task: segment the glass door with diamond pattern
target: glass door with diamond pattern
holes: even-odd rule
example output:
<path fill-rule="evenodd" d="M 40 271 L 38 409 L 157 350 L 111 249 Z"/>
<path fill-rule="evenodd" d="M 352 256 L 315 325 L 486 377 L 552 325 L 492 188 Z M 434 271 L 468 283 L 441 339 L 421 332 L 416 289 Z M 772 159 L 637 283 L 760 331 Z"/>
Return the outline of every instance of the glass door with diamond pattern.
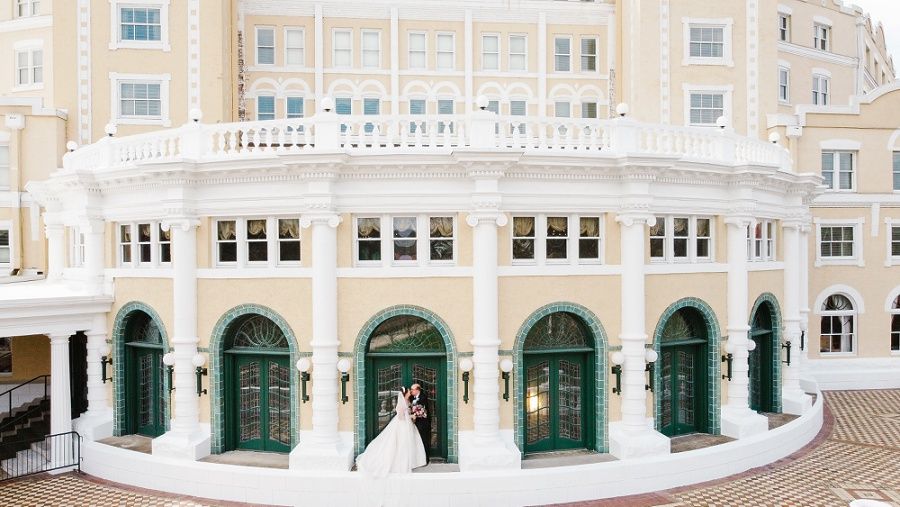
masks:
<path fill-rule="evenodd" d="M 667 346 L 662 348 L 660 366 L 661 399 L 660 430 L 663 434 L 670 436 L 705 431 L 705 426 L 707 403 L 705 375 L 704 369 L 705 363 L 701 361 L 700 344 L 688 344 L 676 346 Z"/>
<path fill-rule="evenodd" d="M 163 388 L 162 380 L 165 373 L 165 367 L 162 361 L 162 350 L 158 347 L 146 345 L 140 342 L 131 342 L 126 344 L 127 348 L 127 367 L 126 405 L 128 432 L 155 438 L 165 432 L 165 420 Z"/>
<path fill-rule="evenodd" d="M 231 404 L 233 410 L 229 418 L 232 423 L 227 426 L 233 430 L 230 439 L 233 443 L 232 449 L 242 449 L 281 452 L 290 452 L 290 372 L 288 355 L 234 354 L 230 356 L 233 363 L 232 387 L 231 392 L 234 398 Z"/>
<path fill-rule="evenodd" d="M 774 362 L 778 358 L 773 358 L 773 336 L 771 315 L 768 306 L 762 305 L 757 310 L 754 316 L 753 323 L 750 333 L 750 337 L 756 344 L 755 349 L 749 353 L 749 373 L 750 377 L 749 394 L 749 402 L 751 409 L 760 412 L 774 412 Z"/>
<path fill-rule="evenodd" d="M 590 394 L 586 388 L 588 376 L 587 354 L 527 354 L 524 361 L 525 441 L 525 452 L 539 452 L 588 447 L 588 438 Z"/>

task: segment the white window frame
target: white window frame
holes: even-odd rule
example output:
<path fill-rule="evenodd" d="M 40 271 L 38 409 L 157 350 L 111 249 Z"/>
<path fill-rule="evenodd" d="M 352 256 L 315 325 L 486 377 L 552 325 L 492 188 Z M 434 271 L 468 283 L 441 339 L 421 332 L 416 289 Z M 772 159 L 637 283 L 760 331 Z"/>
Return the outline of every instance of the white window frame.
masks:
<path fill-rule="evenodd" d="M 362 214 L 353 216 L 353 262 L 353 266 L 361 268 L 380 267 L 384 268 L 397 267 L 404 267 L 455 266 L 458 262 L 458 228 L 459 224 L 456 214 L 452 213 L 415 213 L 375 214 Z M 435 240 L 449 240 L 453 242 L 453 258 L 449 260 L 438 260 L 432 261 L 430 248 L 431 244 L 430 221 L 431 217 L 448 217 L 453 218 L 453 238 L 435 238 Z M 394 227 L 395 218 L 414 218 L 416 222 L 416 260 L 394 260 Z M 381 260 L 369 260 L 363 261 L 359 260 L 359 247 L 358 224 L 360 219 L 378 219 L 381 227 L 380 236 L 377 240 L 361 240 L 366 241 L 378 242 L 380 249 Z M 389 229 L 385 231 L 386 224 Z"/>
<path fill-rule="evenodd" d="M 435 69 L 439 71 L 454 71 L 456 67 L 456 47 L 455 32 L 437 32 L 435 36 Z M 439 41 L 440 41 L 442 37 L 449 37 L 451 42 L 451 51 L 441 51 Z M 449 53 L 451 63 L 449 67 L 440 65 L 441 60 L 440 57 L 443 53 L 445 55 Z M 426 50 L 427 48 L 427 37 L 426 39 Z"/>
<path fill-rule="evenodd" d="M 254 62 L 256 66 L 267 67 L 272 67 L 277 65 L 277 47 L 276 28 L 271 25 L 258 25 L 254 27 L 254 45 L 253 49 L 254 53 Z M 260 48 L 264 47 L 268 48 L 268 46 L 261 46 L 259 41 L 260 37 L 259 35 L 261 31 L 270 31 L 272 34 L 272 44 L 271 48 L 272 52 L 272 63 L 264 63 L 260 61 Z"/>
<path fill-rule="evenodd" d="M 777 255 L 777 224 L 775 220 L 763 219 L 752 222 L 747 230 L 747 237 L 748 247 L 747 251 L 748 261 L 753 262 L 772 262 L 776 261 Z M 756 228 L 760 227 L 760 236 L 756 238 Z M 759 254 L 757 254 L 757 245 L 759 248 Z"/>
<path fill-rule="evenodd" d="M 306 118 L 306 113 L 305 98 L 302 94 L 298 93 L 289 93 L 285 95 L 284 102 L 284 118 L 288 119 L 292 119 L 289 112 L 288 102 L 292 99 L 296 99 L 300 101 L 302 111 L 300 116 L 296 116 L 292 118 Z M 298 130 L 302 132 L 303 126 L 301 125 Z"/>
<path fill-rule="evenodd" d="M 552 68 L 554 73 L 571 73 L 573 68 L 573 53 L 574 53 L 572 45 L 573 37 L 570 35 L 558 34 L 553 36 L 553 64 Z M 569 53 L 556 53 L 556 41 L 559 39 L 567 39 L 569 42 Z M 568 56 L 568 69 L 564 70 L 557 69 L 557 58 L 561 56 Z"/>
<path fill-rule="evenodd" d="M 171 126 L 169 109 L 170 103 L 170 96 L 169 91 L 171 78 L 171 74 L 126 74 L 109 72 L 110 84 L 110 111 L 115 112 L 115 123 L 122 125 L 156 125 L 166 127 Z M 120 113 L 120 85 L 124 82 L 131 82 L 160 84 L 161 116 L 156 118 L 123 117 Z"/>
<path fill-rule="evenodd" d="M 832 184 L 830 188 L 826 187 L 828 192 L 835 192 L 852 193 L 856 192 L 857 187 L 858 165 L 858 156 L 861 145 L 846 145 L 841 148 L 837 148 L 838 144 L 833 144 L 826 142 L 820 143 L 821 150 L 820 154 L 823 159 L 826 154 L 831 154 L 833 167 Z M 841 188 L 840 185 L 840 154 L 850 154 L 851 158 L 851 175 L 850 188 Z M 824 180 L 824 172 L 823 168 L 820 171 Z"/>
<path fill-rule="evenodd" d="M 44 88 L 44 84 L 47 79 L 47 73 L 48 67 L 46 63 L 46 56 L 43 52 L 43 40 L 37 39 L 19 41 L 13 44 L 13 61 L 12 84 L 12 91 L 20 91 L 39 90 Z M 27 63 L 26 68 L 27 70 L 28 82 L 19 82 L 19 54 L 25 54 L 27 59 Z M 34 74 L 37 67 L 34 64 L 34 57 L 36 52 L 41 52 L 41 82 L 35 82 L 34 78 Z"/>
<path fill-rule="evenodd" d="M 171 265 L 171 261 L 167 262 L 161 261 L 161 244 L 170 244 L 170 259 L 174 253 L 172 240 L 160 241 L 160 221 L 144 220 L 130 222 L 118 222 L 115 229 L 116 253 L 116 261 L 118 266 L 122 268 L 139 268 L 143 269 L 152 268 L 167 267 Z M 141 224 L 149 224 L 150 230 L 150 241 L 143 243 L 139 242 L 139 228 Z M 148 244 L 150 251 L 150 260 L 141 262 L 140 249 L 140 244 Z M 121 231 L 123 227 L 128 227 L 131 232 L 130 241 L 126 243 L 121 241 Z M 122 251 L 125 247 L 129 249 L 131 260 L 127 262 L 123 259 Z"/>
<path fill-rule="evenodd" d="M 305 67 L 306 58 L 305 51 L 306 46 L 305 33 L 305 28 L 296 26 L 285 26 L 283 33 L 284 47 L 283 62 L 285 67 L 294 68 L 301 68 Z M 301 44 L 299 47 L 293 46 L 289 46 L 289 32 L 299 32 Z M 299 51 L 300 57 L 300 63 L 290 63 L 288 54 L 292 51 Z"/>
<path fill-rule="evenodd" d="M 298 267 L 302 264 L 303 235 L 301 226 L 299 230 L 298 242 L 300 242 L 301 254 L 301 261 L 280 261 L 279 219 L 302 219 L 297 215 L 280 215 L 270 216 L 246 215 L 244 216 L 230 216 L 214 217 L 211 222 L 210 244 L 212 259 L 212 265 L 217 268 L 248 268 L 257 269 L 261 268 Z M 249 220 L 264 220 L 266 224 L 266 261 L 249 261 L 249 243 L 247 225 Z M 235 240 L 218 241 L 218 223 L 225 221 L 235 221 Z M 219 243 L 232 243 L 236 244 L 236 261 L 220 261 L 218 247 Z"/>
<path fill-rule="evenodd" d="M 830 79 L 830 75 L 823 74 L 814 72 L 812 79 L 812 105 L 817 106 L 828 106 L 830 101 L 831 92 Z M 822 89 L 824 84 L 824 91 Z"/>
<path fill-rule="evenodd" d="M 854 266 L 864 267 L 865 263 L 863 234 L 864 230 L 865 218 L 861 217 L 857 219 L 832 219 L 814 218 L 814 222 L 816 235 L 815 250 L 815 267 L 834 265 Z M 853 256 L 843 257 L 822 257 L 821 252 L 822 235 L 821 232 L 822 227 L 853 227 Z"/>
<path fill-rule="evenodd" d="M 332 39 L 331 43 L 332 47 L 332 52 L 331 67 L 337 69 L 348 69 L 354 67 L 353 42 L 353 30 L 348 28 L 332 28 Z M 340 51 L 349 51 L 349 63 L 345 65 L 337 65 L 337 56 L 339 49 L 336 43 L 338 33 L 344 33 L 348 34 L 349 45 L 349 49 L 340 49 Z"/>
<path fill-rule="evenodd" d="M 894 193 L 900 193 L 900 172 L 900 149 L 892 149 L 892 173 L 891 171 L 892 178 L 892 189 Z"/>
<path fill-rule="evenodd" d="M 734 22 L 733 18 L 686 18 L 682 18 L 683 32 L 683 53 L 682 66 L 697 65 L 709 65 L 734 67 L 733 52 L 733 28 Z M 716 28 L 722 28 L 723 32 L 723 57 L 692 57 L 690 51 L 690 29 L 693 27 L 699 28 L 703 27 Z"/>
<path fill-rule="evenodd" d="M 360 68 L 367 69 L 380 69 L 382 65 L 382 35 L 381 30 L 375 29 L 362 29 L 360 32 Z M 364 43 L 366 34 L 373 34 L 376 36 L 377 46 L 374 50 L 370 48 L 366 48 Z M 374 51 L 376 54 L 376 65 L 366 65 L 365 58 L 366 53 L 370 53 Z"/>
<path fill-rule="evenodd" d="M 392 221 L 385 222 L 385 217 L 381 215 L 363 214 L 363 215 L 353 215 L 353 265 L 356 267 L 367 267 L 382 266 L 391 260 L 386 257 L 385 223 L 389 223 L 391 227 L 391 237 L 387 239 L 392 243 L 393 239 L 393 225 Z M 360 219 L 379 219 L 380 234 L 377 240 L 368 238 L 364 239 L 360 239 L 359 234 L 359 226 L 358 224 Z M 373 242 L 377 241 L 380 249 L 380 260 L 359 260 L 359 241 Z"/>
<path fill-rule="evenodd" d="M 213 265 L 217 267 L 242 267 L 241 235 L 242 221 L 243 219 L 239 217 L 215 217 L 211 222 L 211 230 L 210 239 L 212 243 L 211 249 L 213 261 Z M 235 224 L 235 235 L 233 240 L 219 240 L 218 235 L 218 222 L 228 222 L 232 220 Z M 219 248 L 219 243 L 235 243 L 235 261 L 220 261 Z"/>
<path fill-rule="evenodd" d="M 0 152 L 5 152 L 5 163 L 1 157 L 0 160 L 0 191 L 9 190 L 11 183 L 10 179 L 11 175 L 10 171 L 11 165 L 11 153 L 9 147 L 9 137 L 8 133 L 0 132 Z"/>
<path fill-rule="evenodd" d="M 831 52 L 832 44 L 832 24 L 821 21 L 815 21 L 813 25 L 814 34 L 813 47 L 817 51 Z M 824 49 L 822 46 L 821 42 L 824 42 Z"/>
<path fill-rule="evenodd" d="M 424 31 L 407 31 L 407 68 L 410 70 L 427 70 L 428 66 L 428 33 Z M 424 45 L 422 49 L 413 49 L 412 41 L 414 36 L 421 37 L 424 42 Z M 413 66 L 413 54 L 422 58 L 422 65 Z"/>
<path fill-rule="evenodd" d="M 604 264 L 605 260 L 605 246 L 606 242 L 605 231 L 605 216 L 602 214 L 579 214 L 574 216 L 577 224 L 577 228 L 574 239 L 574 251 L 572 257 L 574 257 L 578 264 Z M 589 257 L 581 258 L 580 243 L 581 239 L 593 241 L 598 241 L 598 258 Z M 598 236 L 581 236 L 581 219 L 597 219 L 598 223 Z"/>
<path fill-rule="evenodd" d="M 886 217 L 884 220 L 885 226 L 886 238 L 885 267 L 900 266 L 900 255 L 893 255 L 893 229 L 900 229 L 900 218 L 896 218 Z"/>
<path fill-rule="evenodd" d="M 554 107 L 553 118 L 570 118 L 572 111 L 572 105 L 571 101 L 567 99 L 563 100 L 558 99 L 554 101 Z M 561 105 L 565 105 L 565 115 L 559 114 Z"/>
<path fill-rule="evenodd" d="M 274 120 L 278 118 L 277 111 L 277 95 L 273 92 L 260 92 L 254 97 L 255 115 L 255 121 L 267 121 Z M 259 99 L 263 97 L 271 98 L 273 107 L 272 112 L 272 119 L 261 119 L 260 116 Z"/>
<path fill-rule="evenodd" d="M 161 50 L 165 52 L 171 51 L 169 29 L 169 14 L 170 0 L 109 0 L 110 6 L 110 35 L 108 48 L 111 50 L 128 49 Z M 159 41 L 121 41 L 121 7 L 147 7 L 160 9 L 161 36 Z"/>
<path fill-rule="evenodd" d="M 888 301 L 888 313 L 890 320 L 889 342 L 889 347 L 890 347 L 890 343 L 893 339 L 893 336 L 890 336 L 894 333 L 893 328 L 893 320 L 900 317 L 900 306 L 894 306 L 894 302 L 897 296 L 895 291 L 892 299 Z M 896 349 L 890 348 L 891 353 L 893 356 L 900 355 L 900 349 Z"/>
<path fill-rule="evenodd" d="M 9 252 L 9 262 L 0 262 L 0 268 L 6 269 L 8 275 L 8 272 L 13 266 L 17 264 L 16 247 L 15 238 L 13 233 L 12 220 L 0 220 L 0 230 L 6 230 L 8 235 L 9 245 L 6 247 L 0 247 L 1 248 L 8 248 Z"/>
<path fill-rule="evenodd" d="M 716 222 L 715 217 L 706 215 L 674 214 L 656 215 L 656 221 L 665 220 L 664 236 L 650 236 L 650 228 L 648 228 L 647 245 L 650 262 L 654 264 L 677 264 L 714 262 L 715 258 L 716 238 Z M 676 257 L 674 245 L 675 240 L 674 229 L 674 222 L 676 218 L 683 219 L 688 218 L 687 255 Z M 703 239 L 708 239 L 709 243 L 708 249 L 709 255 L 705 257 L 698 257 L 697 252 L 697 219 L 704 219 L 709 220 L 709 237 Z M 650 248 L 650 238 L 663 238 L 663 257 L 653 257 Z"/>
<path fill-rule="evenodd" d="M 606 234 L 605 225 L 605 215 L 601 213 L 517 213 L 511 216 L 509 229 L 510 263 L 514 266 L 554 266 L 599 265 L 605 263 Z M 556 239 L 561 241 L 561 237 L 549 237 L 547 233 L 547 219 L 551 217 L 567 217 L 566 258 L 562 259 L 547 259 L 547 241 Z M 586 238 L 586 239 L 598 239 L 599 258 L 580 258 L 580 218 L 597 218 L 599 224 L 598 237 Z M 534 259 L 514 259 L 514 253 L 513 242 L 517 239 L 526 239 L 534 241 Z M 535 226 L 533 237 L 520 237 L 514 236 L 515 230 L 513 225 L 515 218 L 533 218 Z"/>
<path fill-rule="evenodd" d="M 257 216 L 244 216 L 241 220 L 242 227 L 238 227 L 237 231 L 242 234 L 236 236 L 239 242 L 239 265 L 243 261 L 243 267 L 264 267 L 269 266 L 275 263 L 273 243 L 276 243 L 273 231 L 277 232 L 273 224 L 274 220 L 270 218 Z M 248 229 L 248 221 L 265 221 L 266 232 L 266 236 L 265 240 L 250 239 Z M 256 243 L 266 243 L 266 260 L 250 260 L 249 246 L 251 242 Z M 243 258 L 240 257 L 241 250 L 240 246 L 241 242 L 243 245 Z"/>
<path fill-rule="evenodd" d="M 733 119 L 733 85 L 718 86 L 683 84 L 684 108 L 684 116 L 683 123 L 687 126 L 696 126 L 717 127 L 716 123 L 710 124 L 693 124 L 690 122 L 691 100 L 691 94 L 695 93 L 710 94 L 714 94 L 718 93 L 723 95 L 723 114 L 730 123 Z"/>
<path fill-rule="evenodd" d="M 161 223 L 157 222 L 154 228 L 154 234 L 156 234 L 156 239 L 154 247 L 156 254 L 157 264 L 161 266 L 170 266 L 174 253 L 172 240 L 174 235 L 171 228 L 168 230 L 168 239 L 164 239 L 162 235 L 164 232 L 162 229 Z M 169 254 L 169 261 L 164 261 L 162 257 L 163 246 L 168 246 Z"/>
<path fill-rule="evenodd" d="M 818 315 L 820 319 L 819 343 L 817 349 L 820 355 L 828 357 L 839 356 L 853 356 L 857 355 L 859 320 L 860 313 L 858 304 L 854 297 L 845 293 L 836 292 L 827 296 L 819 307 Z M 850 342 L 849 345 L 850 351 L 839 351 L 825 352 L 821 350 L 821 338 L 823 334 L 823 330 L 821 324 L 823 318 L 829 318 L 831 317 L 850 317 L 853 331 L 849 335 Z M 832 295 L 839 295 L 847 299 L 852 306 L 852 310 L 824 310 L 824 304 Z"/>
<path fill-rule="evenodd" d="M 481 34 L 481 70 L 487 72 L 501 72 L 501 66 L 502 43 L 500 34 L 495 32 L 486 32 Z M 496 53 L 489 53 L 485 48 L 485 38 L 494 38 L 497 42 L 497 48 Z M 489 54 L 493 54 L 496 58 L 496 68 L 487 68 L 485 64 L 485 55 Z"/>
<path fill-rule="evenodd" d="M 458 258 L 458 224 L 457 215 L 452 213 L 444 214 L 431 214 L 425 215 L 427 237 L 423 237 L 426 251 L 426 262 L 431 265 L 455 265 Z M 431 218 L 451 218 L 453 222 L 453 232 L 452 236 L 444 238 L 431 236 Z M 434 241 L 448 241 L 452 242 L 452 258 L 448 260 L 431 260 L 431 243 Z"/>
<path fill-rule="evenodd" d="M 507 68 L 509 72 L 528 72 L 529 65 L 528 64 L 528 38 L 527 34 L 521 33 L 510 33 L 508 36 L 508 55 Z M 514 38 L 523 40 L 524 44 L 524 48 L 523 52 L 513 53 L 513 44 L 512 42 Z M 523 65 L 520 69 L 513 66 L 513 56 L 520 56 L 523 61 Z"/>
<path fill-rule="evenodd" d="M 781 104 L 790 104 L 790 85 L 791 81 L 790 76 L 790 67 L 782 65 L 779 65 L 778 70 L 778 99 Z M 785 79 L 783 84 L 782 79 L 783 75 Z"/>
<path fill-rule="evenodd" d="M 19 19 L 37 16 L 40 15 L 40 0 L 13 0 L 13 19 Z M 21 7 L 25 7 L 25 15 L 20 15 L 20 11 Z"/>
<path fill-rule="evenodd" d="M 579 45 L 579 72 L 587 74 L 595 74 L 600 72 L 600 54 L 601 50 L 600 45 L 600 37 L 589 35 L 582 35 L 578 37 Z M 584 58 L 592 55 L 585 55 L 583 52 L 583 41 L 588 39 L 593 40 L 595 44 L 595 52 L 593 55 L 593 61 L 594 69 L 592 70 L 584 68 Z"/>
<path fill-rule="evenodd" d="M 791 42 L 791 20 L 792 22 L 791 14 L 784 12 L 778 12 L 778 40 L 784 42 Z"/>
<path fill-rule="evenodd" d="M 77 268 L 83 267 L 85 256 L 84 247 L 85 239 L 83 234 L 78 226 L 74 226 L 69 228 L 68 227 L 69 239 L 69 266 Z"/>

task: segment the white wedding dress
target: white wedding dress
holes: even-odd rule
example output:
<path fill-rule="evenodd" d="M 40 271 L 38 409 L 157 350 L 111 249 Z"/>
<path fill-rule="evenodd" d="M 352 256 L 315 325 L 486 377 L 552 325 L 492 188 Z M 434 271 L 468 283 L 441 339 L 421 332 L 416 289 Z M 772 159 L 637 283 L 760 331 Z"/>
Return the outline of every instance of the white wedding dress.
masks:
<path fill-rule="evenodd" d="M 413 469 L 426 465 L 427 461 L 424 446 L 416 427 L 412 421 L 409 413 L 408 404 L 403 394 L 399 392 L 396 408 L 396 414 L 380 434 L 368 445 L 363 453 L 356 458 L 357 470 L 369 477 L 378 478 L 384 477 L 391 473 L 410 473 Z"/>

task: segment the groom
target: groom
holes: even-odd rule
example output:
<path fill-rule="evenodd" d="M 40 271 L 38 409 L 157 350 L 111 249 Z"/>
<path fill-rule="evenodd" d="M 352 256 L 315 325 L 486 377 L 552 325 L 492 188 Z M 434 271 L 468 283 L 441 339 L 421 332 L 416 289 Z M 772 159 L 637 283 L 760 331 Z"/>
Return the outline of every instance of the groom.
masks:
<path fill-rule="evenodd" d="M 424 446 L 427 460 L 430 452 L 431 434 L 431 414 L 427 411 L 429 410 L 427 393 L 423 391 L 418 383 L 414 383 L 410 388 L 412 396 L 411 405 L 419 405 L 423 406 L 426 412 L 426 417 L 422 418 L 416 418 L 414 423 L 419 433 Z"/>

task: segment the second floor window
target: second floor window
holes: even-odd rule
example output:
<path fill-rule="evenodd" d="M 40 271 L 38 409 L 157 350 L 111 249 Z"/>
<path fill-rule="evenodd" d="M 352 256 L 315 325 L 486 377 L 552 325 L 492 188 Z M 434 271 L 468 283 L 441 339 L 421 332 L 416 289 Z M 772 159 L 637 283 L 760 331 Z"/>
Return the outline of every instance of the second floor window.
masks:
<path fill-rule="evenodd" d="M 285 64 L 291 66 L 303 66 L 305 61 L 304 49 L 305 45 L 304 34 L 304 30 L 297 28 L 289 28 L 285 30 Z"/>
<path fill-rule="evenodd" d="M 427 41 L 425 33 L 409 33 L 409 58 L 408 67 L 411 69 L 425 69 L 427 65 Z"/>
<path fill-rule="evenodd" d="M 355 258 L 358 265 L 383 265 L 383 259 L 388 259 L 393 263 L 400 265 L 420 265 L 424 262 L 433 263 L 452 263 L 455 258 L 456 235 L 455 216 L 434 216 L 402 215 L 397 216 L 355 217 Z M 389 235 L 383 234 L 382 228 L 385 223 L 391 227 Z"/>
<path fill-rule="evenodd" d="M 275 97 L 271 95 L 261 95 L 256 98 L 257 106 L 257 120 L 262 121 L 275 119 Z"/>
<path fill-rule="evenodd" d="M 350 30 L 335 30 L 333 33 L 333 67 L 347 68 L 352 66 L 352 35 Z"/>
<path fill-rule="evenodd" d="M 896 226 L 892 226 L 890 229 L 891 234 L 890 239 L 890 249 L 891 257 L 896 259 L 900 259 L 900 225 Z"/>
<path fill-rule="evenodd" d="M 894 151 L 893 154 L 893 191 L 900 191 L 900 151 Z"/>
<path fill-rule="evenodd" d="M 361 46 L 362 68 L 376 68 L 380 67 L 380 32 L 368 30 L 361 33 Z"/>
<path fill-rule="evenodd" d="M 854 226 L 822 226 L 820 230 L 820 256 L 823 258 L 851 259 L 855 257 L 854 248 Z"/>
<path fill-rule="evenodd" d="M 452 71 L 455 67 L 455 36 L 451 33 L 443 33 L 436 36 L 436 66 L 437 70 Z"/>
<path fill-rule="evenodd" d="M 790 42 L 790 15 L 784 14 L 779 14 L 778 18 L 779 30 L 779 40 L 781 41 Z"/>
<path fill-rule="evenodd" d="M 157 8 L 124 7 L 120 9 L 120 36 L 122 41 L 161 41 L 161 10 Z"/>
<path fill-rule="evenodd" d="M 43 83 L 43 54 L 42 49 L 29 49 L 16 52 L 16 67 L 17 71 L 16 78 L 16 85 L 21 86 L 39 85 Z"/>
<path fill-rule="evenodd" d="M 303 97 L 287 97 L 285 100 L 286 114 L 287 119 L 304 118 L 304 101 Z"/>
<path fill-rule="evenodd" d="M 696 26 L 690 26 L 690 56 L 693 58 L 723 58 L 725 42 L 724 39 L 724 27 Z"/>
<path fill-rule="evenodd" d="M 554 70 L 557 72 L 569 72 L 571 69 L 571 39 L 568 37 L 556 37 L 554 41 Z"/>
<path fill-rule="evenodd" d="M 215 225 L 215 258 L 217 264 L 227 266 L 250 265 L 255 266 L 290 265 L 299 263 L 301 250 L 299 218 L 264 218 L 216 220 Z"/>
<path fill-rule="evenodd" d="M 853 152 L 841 151 L 824 151 L 822 154 L 822 176 L 826 187 L 831 190 L 853 190 L 855 187 L 855 157 Z"/>
<path fill-rule="evenodd" d="M 171 231 L 164 231 L 158 221 L 148 223 L 120 224 L 118 232 L 118 258 L 120 266 L 147 266 L 171 263 Z M 79 247 L 83 250 L 83 246 Z"/>
<path fill-rule="evenodd" d="M 700 217 L 686 217 L 660 216 L 656 219 L 656 224 L 649 229 L 650 247 L 650 256 L 652 261 L 681 262 L 704 260 L 710 260 L 712 255 L 712 223 L 710 218 Z"/>
<path fill-rule="evenodd" d="M 509 40 L 509 71 L 527 71 L 527 38 L 523 35 L 510 35 Z"/>
<path fill-rule="evenodd" d="M 499 35 L 482 35 L 482 70 L 489 71 L 499 71 L 499 55 L 500 51 L 499 40 Z"/>
<path fill-rule="evenodd" d="M 122 82 L 120 85 L 120 116 L 124 117 L 141 118 L 160 118 L 162 115 L 162 102 L 160 90 L 162 86 L 158 83 L 140 82 Z"/>
<path fill-rule="evenodd" d="M 719 117 L 724 116 L 724 95 L 720 93 L 694 92 L 690 94 L 690 116 L 689 120 L 691 125 L 715 125 Z"/>
<path fill-rule="evenodd" d="M 546 261 L 547 264 L 568 264 L 576 261 L 586 263 L 599 262 L 602 258 L 602 221 L 599 216 L 543 215 L 515 216 L 512 221 L 512 259 L 514 264 L 532 264 Z"/>
<path fill-rule="evenodd" d="M 269 27 L 256 27 L 256 65 L 275 65 L 275 42 L 274 29 Z"/>
<path fill-rule="evenodd" d="M 788 69 L 784 67 L 779 67 L 778 74 L 779 80 L 778 87 L 779 101 L 784 102 L 789 102 L 790 73 Z"/>
<path fill-rule="evenodd" d="M 595 72 L 598 68 L 598 39 L 593 37 L 581 38 L 581 72 Z"/>
<path fill-rule="evenodd" d="M 812 103 L 815 105 L 829 105 L 829 80 L 826 76 L 818 75 L 813 75 Z"/>
<path fill-rule="evenodd" d="M 819 50 L 826 51 L 830 51 L 830 27 L 822 24 L 814 24 L 814 42 L 813 47 Z"/>
<path fill-rule="evenodd" d="M 28 17 L 38 15 L 39 11 L 40 1 L 38 0 L 16 0 L 16 16 L 20 18 L 24 17 Z"/>
<path fill-rule="evenodd" d="M 748 229 L 748 260 L 755 261 L 774 261 L 776 256 L 775 249 L 775 224 L 769 220 L 760 220 L 756 224 Z"/>
<path fill-rule="evenodd" d="M 571 106 L 570 102 L 566 101 L 556 101 L 554 104 L 554 116 L 558 118 L 567 118 L 571 116 Z"/>

